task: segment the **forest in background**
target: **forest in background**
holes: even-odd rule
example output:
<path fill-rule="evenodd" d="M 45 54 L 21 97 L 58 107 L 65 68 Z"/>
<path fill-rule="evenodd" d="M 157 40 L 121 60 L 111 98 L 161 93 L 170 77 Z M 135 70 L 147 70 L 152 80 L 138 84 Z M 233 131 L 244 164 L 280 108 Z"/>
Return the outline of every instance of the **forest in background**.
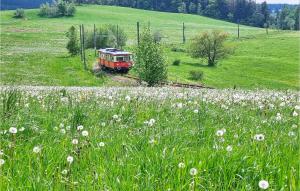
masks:
<path fill-rule="evenodd" d="M 273 4 L 269 5 L 266 3 L 258 4 L 253 0 L 63 0 L 66 1 L 73 1 L 78 4 L 91 4 L 110 5 L 128 7 L 149 10 L 153 10 L 167 12 L 171 12 L 193 14 L 201 15 L 237 23 L 258 27 L 263 27 L 287 30 L 299 30 L 299 21 L 300 5 L 289 5 Z M 39 7 L 40 4 L 47 2 L 51 2 L 51 0 L 2 0 L 1 9 L 31 8 Z"/>

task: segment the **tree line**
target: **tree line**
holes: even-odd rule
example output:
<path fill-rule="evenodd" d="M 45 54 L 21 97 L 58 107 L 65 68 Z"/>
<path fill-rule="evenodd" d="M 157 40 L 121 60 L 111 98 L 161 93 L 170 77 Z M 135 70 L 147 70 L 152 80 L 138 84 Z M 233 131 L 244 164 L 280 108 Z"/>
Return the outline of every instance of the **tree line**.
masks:
<path fill-rule="evenodd" d="M 150 10 L 154 10 L 168 12 L 172 12 L 194 14 L 202 15 L 210 17 L 243 24 L 258 27 L 271 27 L 280 29 L 299 30 L 299 6 L 286 6 L 281 10 L 274 13 L 270 11 L 266 2 L 259 4 L 255 3 L 255 0 L 74 0 L 79 4 L 84 3 L 108 5 L 112 5 L 136 8 Z"/>

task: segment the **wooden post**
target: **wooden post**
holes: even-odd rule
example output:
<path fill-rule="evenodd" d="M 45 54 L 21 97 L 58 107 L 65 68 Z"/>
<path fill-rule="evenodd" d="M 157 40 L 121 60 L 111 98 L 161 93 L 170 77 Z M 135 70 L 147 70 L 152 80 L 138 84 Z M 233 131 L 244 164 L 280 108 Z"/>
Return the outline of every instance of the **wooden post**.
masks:
<path fill-rule="evenodd" d="M 137 42 L 139 46 L 140 40 L 140 32 L 139 27 L 140 29 L 139 22 L 137 22 Z"/>
<path fill-rule="evenodd" d="M 185 32 L 185 23 L 183 21 L 183 43 L 184 45 L 186 41 Z"/>
<path fill-rule="evenodd" d="M 83 59 L 84 69 L 87 70 L 86 62 L 85 49 L 85 36 L 84 25 L 82 25 L 82 40 L 83 44 L 82 42 L 83 46 Z"/>
<path fill-rule="evenodd" d="M 83 61 L 83 57 L 82 50 L 83 52 L 82 45 L 82 27 L 80 23 L 80 51 L 81 61 Z"/>
<path fill-rule="evenodd" d="M 240 37 L 240 21 L 238 19 L 238 40 Z"/>
<path fill-rule="evenodd" d="M 96 27 L 94 23 L 94 43 L 95 57 L 96 57 L 97 46 L 96 43 Z"/>
<path fill-rule="evenodd" d="M 117 44 L 116 42 L 117 45 L 117 48 L 119 48 L 119 28 L 117 24 L 117 35 L 116 40 Z"/>

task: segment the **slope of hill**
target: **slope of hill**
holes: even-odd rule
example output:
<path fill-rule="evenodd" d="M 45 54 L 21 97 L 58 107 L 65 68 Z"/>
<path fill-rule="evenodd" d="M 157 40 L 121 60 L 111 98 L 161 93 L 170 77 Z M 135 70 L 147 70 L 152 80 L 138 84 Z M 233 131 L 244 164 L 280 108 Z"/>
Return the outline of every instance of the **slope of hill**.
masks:
<path fill-rule="evenodd" d="M 204 83 L 211 86 L 224 88 L 236 86 L 246 88 L 299 88 L 298 81 L 298 66 L 299 61 L 298 52 L 298 32 L 286 32 L 270 31 L 270 35 L 266 37 L 264 29 L 241 26 L 241 40 L 236 40 L 237 28 L 235 24 L 194 15 L 170 13 L 165 13 L 127 8 L 91 5 L 78 7 L 75 17 L 46 19 L 37 17 L 38 10 L 26 10 L 26 20 L 19 20 L 11 18 L 13 11 L 1 11 L 0 15 L 1 19 L 1 84 L 71 85 L 91 86 L 92 85 L 104 85 L 108 80 L 99 79 L 82 69 L 80 59 L 76 57 L 69 57 L 65 48 L 66 40 L 65 33 L 71 25 L 85 24 L 86 30 L 92 30 L 93 24 L 99 25 L 104 24 L 117 24 L 124 29 L 129 38 L 127 45 L 132 46 L 136 43 L 136 22 L 140 20 L 142 27 L 150 24 L 153 31 L 159 30 L 165 36 L 164 43 L 180 46 L 182 39 L 182 23 L 185 21 L 187 41 L 198 32 L 215 29 L 226 31 L 231 34 L 230 42 L 236 47 L 235 53 L 220 62 L 218 67 L 214 68 L 204 67 L 202 61 L 190 58 L 186 53 L 177 53 L 167 50 L 168 59 L 170 64 L 169 75 L 171 80 L 176 80 L 192 82 L 189 78 L 189 70 L 203 70 L 205 75 Z M 176 58 L 180 58 L 183 63 L 179 66 L 171 66 L 171 62 Z M 94 61 L 93 52 L 90 50 L 88 60 L 91 65 Z"/>

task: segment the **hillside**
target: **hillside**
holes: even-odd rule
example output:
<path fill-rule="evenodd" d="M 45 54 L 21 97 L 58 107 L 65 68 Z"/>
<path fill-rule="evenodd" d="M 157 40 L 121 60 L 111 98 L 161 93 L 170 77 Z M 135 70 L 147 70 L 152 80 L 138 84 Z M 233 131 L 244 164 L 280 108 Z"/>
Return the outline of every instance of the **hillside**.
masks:
<path fill-rule="evenodd" d="M 299 32 L 288 32 L 270 31 L 270 35 L 266 36 L 263 29 L 241 26 L 241 40 L 236 39 L 237 25 L 231 23 L 194 15 L 171 13 L 165 13 L 127 8 L 90 5 L 77 7 L 76 16 L 68 18 L 56 18 L 50 19 L 37 17 L 38 10 L 26 10 L 26 20 L 17 20 L 12 18 L 13 11 L 0 11 L 1 23 L 1 84 L 19 84 L 79 86 L 112 85 L 110 78 L 99 79 L 82 69 L 80 58 L 76 57 L 69 57 L 65 48 L 66 40 L 65 33 L 71 25 L 85 24 L 87 30 L 92 30 L 93 24 L 99 25 L 104 24 L 117 24 L 124 29 L 129 38 L 127 43 L 130 49 L 136 42 L 136 22 L 140 21 L 142 26 L 148 25 L 149 20 L 153 31 L 159 30 L 166 37 L 163 42 L 177 46 L 181 46 L 182 32 L 182 22 L 185 22 L 187 41 L 197 32 L 215 29 L 223 30 L 231 34 L 230 42 L 235 48 L 235 53 L 220 62 L 217 68 L 208 68 L 203 65 L 202 61 L 193 59 L 185 53 L 172 52 L 168 46 L 166 51 L 170 65 L 169 70 L 169 79 L 195 83 L 199 83 L 189 79 L 189 70 L 203 70 L 205 77 L 203 83 L 210 86 L 224 88 L 236 86 L 243 88 L 262 88 L 281 89 L 290 88 L 299 89 L 298 78 L 299 59 L 298 54 L 298 42 Z M 178 58 L 183 62 L 180 66 L 171 66 L 172 61 Z M 91 66 L 94 61 L 93 51 L 89 51 L 88 60 Z"/>

